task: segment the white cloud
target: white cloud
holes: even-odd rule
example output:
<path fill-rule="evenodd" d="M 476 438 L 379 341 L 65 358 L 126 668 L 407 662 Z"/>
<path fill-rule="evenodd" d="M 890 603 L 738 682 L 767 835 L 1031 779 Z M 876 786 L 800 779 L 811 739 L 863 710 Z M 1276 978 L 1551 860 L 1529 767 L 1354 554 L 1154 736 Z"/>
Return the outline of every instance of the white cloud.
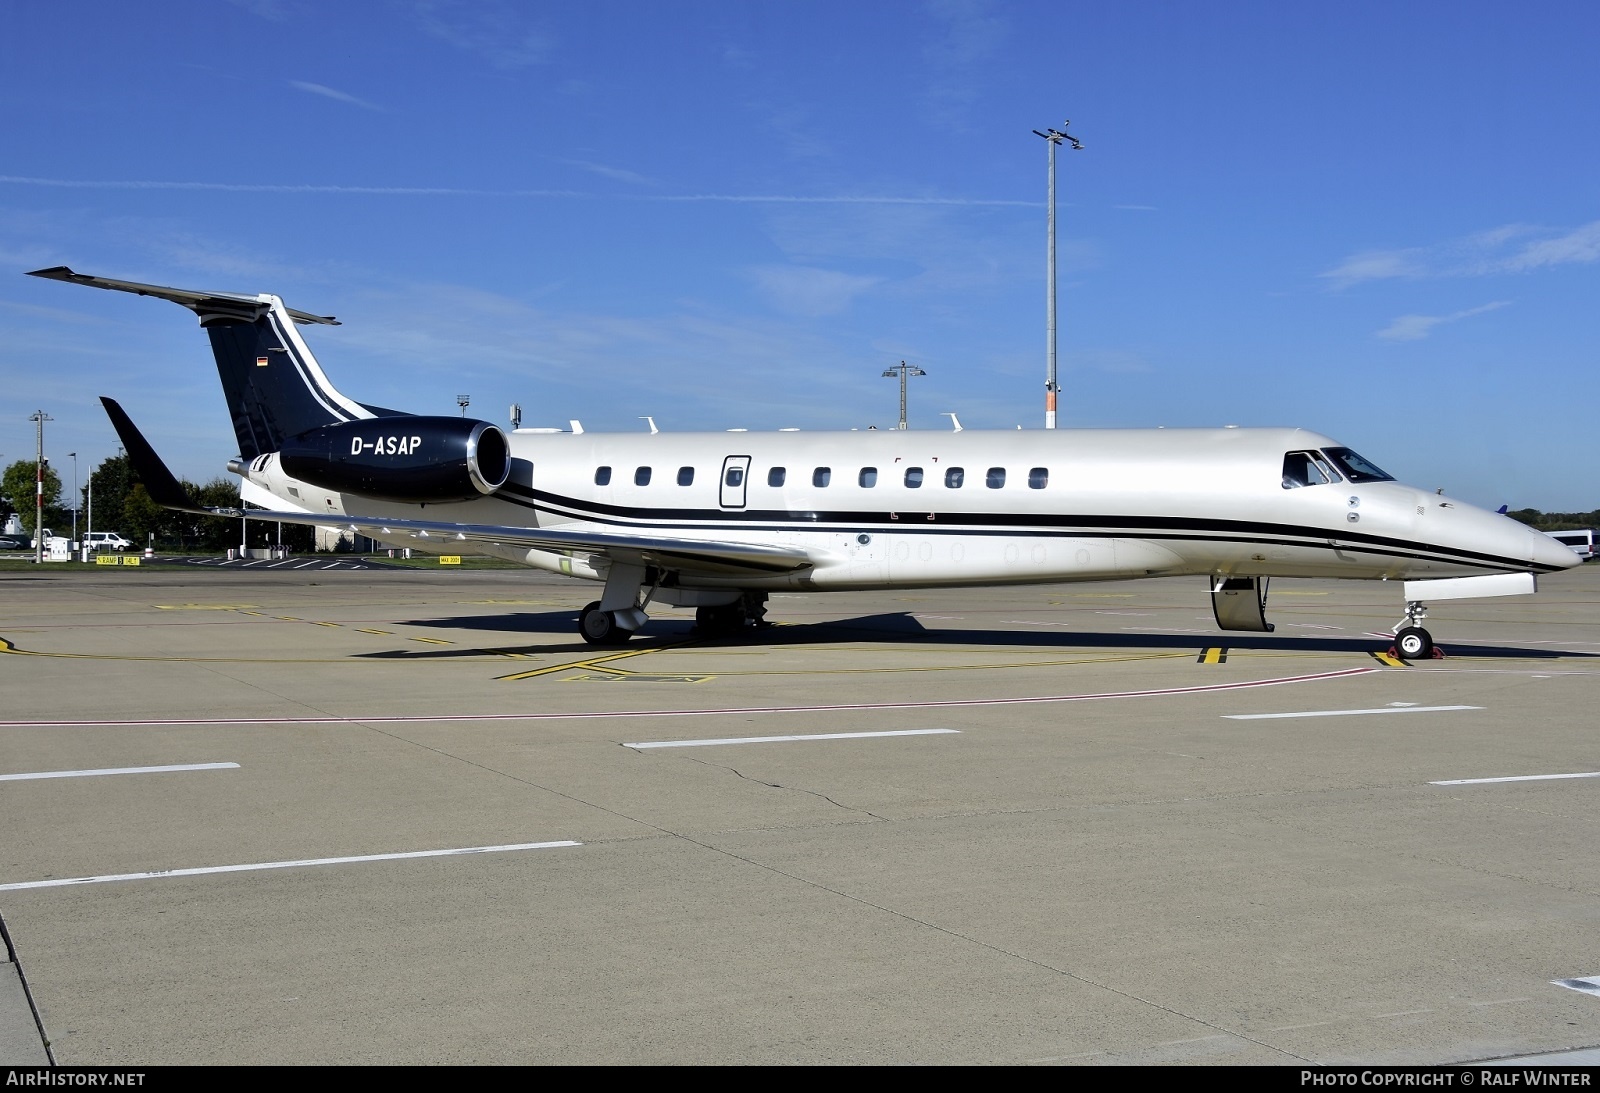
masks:
<path fill-rule="evenodd" d="M 835 314 L 846 310 L 856 296 L 882 281 L 879 277 L 864 276 L 811 267 L 793 266 L 759 266 L 749 271 L 763 295 L 776 307 L 791 314 L 810 316 Z"/>
<path fill-rule="evenodd" d="M 1508 306 L 1511 301 L 1495 301 L 1484 305 L 1443 316 L 1409 315 L 1398 316 L 1389 326 L 1377 332 L 1376 336 L 1391 341 L 1414 341 L 1426 338 L 1435 327 Z"/>
<path fill-rule="evenodd" d="M 1508 271 L 1519 272 L 1547 266 L 1571 263 L 1589 263 L 1600 259 L 1600 221 L 1594 221 L 1564 235 L 1527 244 L 1522 250 L 1505 261 L 1504 266 Z"/>
<path fill-rule="evenodd" d="M 472 3 L 453 3 L 448 0 L 418 0 L 413 9 L 425 31 L 456 47 L 479 56 L 498 69 L 516 69 L 546 63 L 554 51 L 555 39 L 549 34 L 530 25 L 525 12 L 537 9 L 535 5 L 514 5 L 488 0 L 476 0 Z"/>
<path fill-rule="evenodd" d="M 1526 224 L 1510 224 L 1425 247 L 1364 251 L 1350 256 L 1339 265 L 1319 275 L 1338 290 L 1368 281 L 1399 278 L 1412 279 L 1504 275 L 1569 264 L 1586 264 L 1600 261 L 1600 219 L 1562 233 Z"/>
<path fill-rule="evenodd" d="M 1002 16 L 994 14 L 993 5 L 984 0 L 930 0 L 925 9 L 935 28 L 922 50 L 934 78 L 924 94 L 928 115 L 936 124 L 964 126 L 983 89 L 992 84 L 991 62 L 1009 34 L 1009 22 Z"/>
<path fill-rule="evenodd" d="M 592 173 L 604 178 L 633 184 L 650 185 L 651 180 L 637 172 L 584 160 L 562 159 L 557 162 Z"/>
<path fill-rule="evenodd" d="M 292 88 L 372 111 L 381 111 L 381 107 L 344 92 L 319 84 L 304 81 L 292 80 L 287 82 Z"/>
<path fill-rule="evenodd" d="M 1424 267 L 1421 260 L 1422 251 L 1415 249 L 1361 252 L 1348 258 L 1339 266 L 1319 275 L 1332 281 L 1335 288 L 1344 288 L 1364 281 L 1393 278 L 1416 278 L 1424 275 Z"/>

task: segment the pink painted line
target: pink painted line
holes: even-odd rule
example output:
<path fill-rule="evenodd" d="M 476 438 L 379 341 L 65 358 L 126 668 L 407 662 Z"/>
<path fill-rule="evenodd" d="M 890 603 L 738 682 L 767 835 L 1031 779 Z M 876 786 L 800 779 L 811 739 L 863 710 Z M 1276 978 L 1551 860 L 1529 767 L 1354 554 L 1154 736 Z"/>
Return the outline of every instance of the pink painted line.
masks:
<path fill-rule="evenodd" d="M 1359 667 L 1334 671 L 1260 680 L 1183 687 L 1067 695 L 926 701 L 696 709 L 543 713 L 294 717 L 277 718 L 227 718 L 0 721 L 0 728 L 118 727 L 207 725 L 222 726 L 498 722 L 766 714 L 814 713 L 818 712 L 973 707 L 1076 702 L 1224 692 L 1360 676 L 1385 671 L 1375 667 Z"/>

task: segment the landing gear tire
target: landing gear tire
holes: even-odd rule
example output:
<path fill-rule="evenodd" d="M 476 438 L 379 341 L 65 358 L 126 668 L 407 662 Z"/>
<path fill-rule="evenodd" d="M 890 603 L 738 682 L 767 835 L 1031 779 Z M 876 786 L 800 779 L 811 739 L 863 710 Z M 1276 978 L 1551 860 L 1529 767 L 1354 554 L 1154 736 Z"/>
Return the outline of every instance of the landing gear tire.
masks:
<path fill-rule="evenodd" d="M 1399 630 L 1395 636 L 1396 647 L 1401 657 L 1407 660 L 1423 660 L 1433 656 L 1435 649 L 1433 640 L 1428 631 L 1419 627 L 1406 627 Z"/>
<path fill-rule="evenodd" d="M 737 601 L 730 604 L 698 607 L 696 611 L 696 628 L 699 635 L 705 637 L 720 637 L 733 635 L 742 631 L 746 621 L 746 613 L 742 602 Z"/>
<path fill-rule="evenodd" d="M 633 632 L 618 624 L 615 613 L 601 610 L 600 603 L 596 601 L 587 605 L 580 614 L 579 631 L 586 642 L 593 645 L 606 646 L 625 644 L 632 636 Z"/>

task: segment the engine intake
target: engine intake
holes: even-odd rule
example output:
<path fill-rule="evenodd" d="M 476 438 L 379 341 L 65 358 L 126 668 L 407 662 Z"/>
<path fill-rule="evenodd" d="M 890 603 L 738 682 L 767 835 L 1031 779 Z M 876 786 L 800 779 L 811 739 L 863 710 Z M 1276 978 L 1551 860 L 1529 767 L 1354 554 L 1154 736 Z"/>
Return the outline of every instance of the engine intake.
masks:
<path fill-rule="evenodd" d="M 373 498 L 415 504 L 462 501 L 493 493 L 507 481 L 510 469 L 509 445 L 503 431 L 488 422 L 440 416 L 392 416 L 321 426 L 284 441 L 279 460 L 285 473 L 315 486 Z"/>

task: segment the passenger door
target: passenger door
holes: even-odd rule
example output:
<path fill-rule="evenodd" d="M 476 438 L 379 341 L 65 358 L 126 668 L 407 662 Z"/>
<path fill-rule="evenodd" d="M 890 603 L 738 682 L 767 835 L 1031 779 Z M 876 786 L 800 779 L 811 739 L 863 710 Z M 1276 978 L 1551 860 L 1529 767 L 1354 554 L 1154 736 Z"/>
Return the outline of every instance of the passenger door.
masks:
<path fill-rule="evenodd" d="M 748 474 L 751 457 L 747 455 L 725 457 L 720 482 L 720 504 L 725 509 L 744 509 L 746 505 L 746 495 Z"/>

